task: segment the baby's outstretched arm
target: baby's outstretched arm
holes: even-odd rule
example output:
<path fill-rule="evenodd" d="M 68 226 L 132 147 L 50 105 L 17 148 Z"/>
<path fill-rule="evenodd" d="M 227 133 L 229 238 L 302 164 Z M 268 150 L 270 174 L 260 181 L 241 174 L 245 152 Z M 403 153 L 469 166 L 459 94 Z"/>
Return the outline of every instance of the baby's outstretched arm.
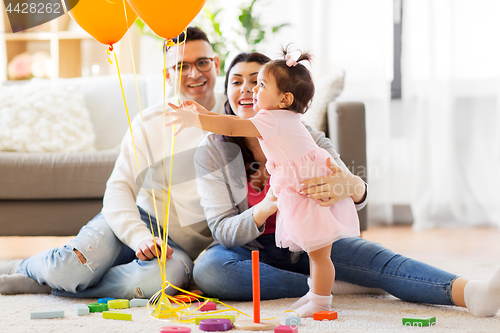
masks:
<path fill-rule="evenodd" d="M 183 103 L 180 107 L 170 103 L 168 104 L 174 111 L 167 112 L 165 116 L 172 116 L 178 119 L 166 123 L 165 126 L 171 126 L 177 124 L 181 125 L 174 134 L 175 135 L 179 134 L 184 128 L 195 127 L 211 132 L 227 136 L 248 137 L 260 137 L 260 134 L 257 129 L 250 120 L 243 119 L 236 116 L 226 115 L 220 115 L 212 113 L 206 113 L 206 109 L 197 103 L 188 101 Z"/>

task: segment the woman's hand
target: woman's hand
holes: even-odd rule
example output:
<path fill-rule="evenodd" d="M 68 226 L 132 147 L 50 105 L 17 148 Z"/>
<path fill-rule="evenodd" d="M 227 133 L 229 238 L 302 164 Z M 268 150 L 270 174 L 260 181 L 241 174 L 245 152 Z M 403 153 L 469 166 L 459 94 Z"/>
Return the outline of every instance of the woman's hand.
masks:
<path fill-rule="evenodd" d="M 136 256 L 141 260 L 146 261 L 153 259 L 158 256 L 161 256 L 161 247 L 163 242 L 160 237 L 155 237 L 155 240 L 149 239 L 140 243 L 136 252 Z M 167 243 L 167 259 L 171 259 L 172 257 L 173 250 Z"/>
<path fill-rule="evenodd" d="M 273 192 L 271 187 L 270 187 L 264 199 L 259 203 L 254 206 L 253 211 L 253 217 L 256 223 L 258 228 L 259 228 L 264 224 L 268 217 L 277 212 L 277 199 Z"/>
<path fill-rule="evenodd" d="M 332 170 L 332 174 L 324 177 L 320 177 L 309 179 L 301 183 L 302 190 L 298 193 L 309 196 L 309 198 L 316 199 L 321 206 L 330 206 L 348 197 L 352 197 L 354 202 L 357 203 L 362 201 L 364 197 L 366 189 L 365 185 L 361 178 L 345 171 L 331 162 L 329 157 L 326 162 L 327 167 Z"/>
<path fill-rule="evenodd" d="M 191 104 L 185 104 L 188 102 L 183 102 L 179 107 L 171 103 L 167 104 L 174 110 L 164 114 L 167 116 L 172 116 L 176 118 L 176 119 L 166 123 L 165 126 L 171 126 L 176 124 L 180 125 L 174 134 L 176 136 L 185 128 L 195 127 L 195 123 L 199 123 L 198 114 L 207 110 L 195 102 L 192 102 L 197 105 Z M 196 105 L 200 106 L 203 110 L 200 109 L 199 113 Z"/>

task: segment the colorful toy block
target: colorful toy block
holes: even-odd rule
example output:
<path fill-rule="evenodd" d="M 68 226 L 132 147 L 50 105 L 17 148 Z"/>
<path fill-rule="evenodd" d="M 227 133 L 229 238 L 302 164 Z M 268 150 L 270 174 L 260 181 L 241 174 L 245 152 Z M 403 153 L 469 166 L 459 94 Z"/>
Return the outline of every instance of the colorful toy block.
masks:
<path fill-rule="evenodd" d="M 227 319 L 204 319 L 200 321 L 199 325 L 199 329 L 205 331 L 224 331 L 231 330 L 232 328 L 232 324 L 231 320 Z"/>
<path fill-rule="evenodd" d="M 208 302 L 205 304 L 201 303 L 203 302 L 198 302 L 197 307 L 201 306 L 199 309 L 199 311 L 210 311 L 217 310 L 217 307 L 215 303 L 213 302 Z"/>
<path fill-rule="evenodd" d="M 274 330 L 274 333 L 298 333 L 298 328 L 297 326 L 279 325 L 281 326 L 277 326 Z"/>
<path fill-rule="evenodd" d="M 84 304 L 74 304 L 74 309 L 76 313 L 78 316 L 85 315 L 89 315 L 90 313 L 88 305 Z"/>
<path fill-rule="evenodd" d="M 114 300 L 116 298 L 99 298 L 97 301 L 97 303 L 101 303 L 108 304 L 106 303 L 110 300 Z"/>
<path fill-rule="evenodd" d="M 108 319 L 123 320 L 132 321 L 132 314 L 129 314 L 118 311 L 104 311 L 103 313 L 103 317 L 104 319 Z"/>
<path fill-rule="evenodd" d="M 279 321 L 271 320 L 265 320 L 261 321 L 260 310 L 260 303 L 261 299 L 260 294 L 260 270 L 259 251 L 254 249 L 251 253 L 252 265 L 252 288 L 253 310 L 253 320 L 243 319 L 235 321 L 233 325 L 236 329 L 241 330 L 248 330 L 255 331 L 259 330 L 264 331 L 268 331 L 272 330 L 280 325 Z"/>
<path fill-rule="evenodd" d="M 64 310 L 46 310 L 48 311 L 33 312 L 30 314 L 30 318 L 33 319 L 46 319 L 59 318 L 63 318 L 64 316 Z"/>
<path fill-rule="evenodd" d="M 313 319 L 316 320 L 320 321 L 325 320 L 332 320 L 337 319 L 337 312 L 333 311 L 321 311 L 313 314 Z"/>
<path fill-rule="evenodd" d="M 300 325 L 301 319 L 299 316 L 294 315 L 289 317 L 285 319 L 285 325 L 290 326 L 296 326 Z"/>
<path fill-rule="evenodd" d="M 199 325 L 200 321 L 204 319 L 229 319 L 233 324 L 235 320 L 235 316 L 233 315 L 215 315 L 211 316 L 205 315 L 207 316 L 201 316 L 195 317 L 195 324 L 198 325 Z"/>
<path fill-rule="evenodd" d="M 109 300 L 107 304 L 109 309 L 122 309 L 129 308 L 129 300 L 125 299 L 112 299 L 114 300 Z"/>
<path fill-rule="evenodd" d="M 175 299 L 179 301 L 187 303 L 199 300 L 201 293 L 201 291 L 194 291 L 189 294 L 181 293 L 174 296 L 174 300 Z M 195 295 L 190 295 L 193 294 Z"/>
<path fill-rule="evenodd" d="M 411 326 L 422 327 L 430 326 L 436 323 L 436 317 L 432 317 L 428 318 L 403 318 L 402 321 L 403 325 L 407 326 Z"/>
<path fill-rule="evenodd" d="M 218 303 L 219 303 L 219 299 L 217 298 L 213 298 L 203 297 L 205 298 L 201 298 L 198 300 L 203 302 L 207 300 L 211 302 Z"/>
<path fill-rule="evenodd" d="M 129 301 L 129 306 L 132 307 L 140 307 L 147 306 L 149 300 L 147 299 L 133 299 Z"/>
<path fill-rule="evenodd" d="M 180 326 L 168 326 L 164 327 L 161 327 L 160 329 L 160 333 L 189 333 L 191 332 L 191 328 Z"/>
<path fill-rule="evenodd" d="M 99 312 L 108 311 L 108 305 L 103 303 L 90 303 L 88 306 L 91 313 Z"/>

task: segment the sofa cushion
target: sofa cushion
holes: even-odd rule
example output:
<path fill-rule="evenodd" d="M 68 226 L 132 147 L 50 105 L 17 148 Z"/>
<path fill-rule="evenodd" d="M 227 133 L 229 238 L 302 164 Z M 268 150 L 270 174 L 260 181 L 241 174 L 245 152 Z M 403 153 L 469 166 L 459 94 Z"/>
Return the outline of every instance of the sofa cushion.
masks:
<path fill-rule="evenodd" d="M 85 106 L 84 99 L 80 84 L 76 82 L 70 84 L 57 81 L 33 80 L 26 83 L 0 87 L 0 151 L 39 152 L 70 152 L 91 151 L 95 150 L 94 145 L 95 136 L 88 109 Z"/>
<path fill-rule="evenodd" d="M 343 90 L 344 86 L 345 72 L 342 72 L 326 76 L 320 79 L 315 82 L 315 93 L 309 110 L 301 116 L 301 119 L 316 130 L 325 132 L 327 128 L 327 108 L 328 104 L 339 96 Z"/>
<path fill-rule="evenodd" d="M 111 173 L 118 154 L 118 150 L 105 150 L 107 151 L 72 153 L 34 153 L 0 152 L 0 199 L 28 199 L 91 198 L 102 198 L 106 183 Z"/>
<path fill-rule="evenodd" d="M 70 83 L 77 82 L 81 84 L 84 96 L 86 106 L 89 110 L 96 138 L 94 147 L 98 150 L 104 150 L 116 148 L 120 143 L 122 139 L 129 127 L 125 107 L 124 100 L 118 75 L 109 75 L 111 76 L 88 77 L 65 79 L 58 79 L 58 81 Z M 135 115 L 139 113 L 139 101 L 137 93 L 138 91 L 143 109 L 147 107 L 147 103 L 145 81 L 143 77 L 137 76 L 137 88 L 135 78 L 133 74 L 126 74 L 121 76 L 122 85 L 131 121 Z"/>

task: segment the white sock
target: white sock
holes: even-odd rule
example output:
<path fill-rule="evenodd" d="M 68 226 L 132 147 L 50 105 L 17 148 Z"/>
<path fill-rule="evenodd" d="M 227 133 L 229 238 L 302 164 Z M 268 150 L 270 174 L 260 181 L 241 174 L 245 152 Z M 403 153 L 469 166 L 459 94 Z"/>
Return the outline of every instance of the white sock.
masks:
<path fill-rule="evenodd" d="M 293 310 L 297 309 L 306 304 L 310 301 L 308 297 L 306 296 L 309 294 L 305 293 L 307 294 L 303 296 L 289 307 Z M 310 291 L 312 288 L 311 286 L 312 280 L 310 277 L 307 280 L 307 284 L 308 284 Z"/>
<path fill-rule="evenodd" d="M 13 274 L 17 272 L 16 271 L 19 265 L 22 261 L 23 260 L 7 260 L 5 261 L 0 261 L 0 275 L 6 274 L 7 275 Z"/>
<path fill-rule="evenodd" d="M 310 291 L 306 295 L 310 301 L 296 310 L 297 314 L 302 318 L 308 317 L 312 317 L 314 313 L 322 311 L 331 311 L 331 306 L 333 295 L 324 296 L 318 295 Z"/>
<path fill-rule="evenodd" d="M 17 273 L 15 274 L 7 275 L 5 274 L 0 276 L 0 294 L 4 295 L 23 294 L 50 294 L 52 289 L 49 286 L 40 284 L 35 280 L 23 274 Z"/>
<path fill-rule="evenodd" d="M 339 280 L 335 280 L 332 289 L 332 295 L 357 294 L 377 294 L 382 295 L 387 293 L 382 289 L 365 287 Z"/>
<path fill-rule="evenodd" d="M 365 287 L 339 280 L 335 280 L 334 284 L 332 288 L 332 295 L 359 294 L 376 294 L 380 295 L 387 294 L 383 289 Z M 306 294 L 290 306 L 290 309 L 294 310 L 309 302 L 309 299 Z M 312 281 L 310 277 L 307 280 L 309 288 L 312 289 L 311 286 Z"/>
<path fill-rule="evenodd" d="M 495 316 L 500 308 L 500 269 L 499 267 L 490 279 L 484 280 L 472 280 L 467 283 L 464 289 L 464 298 L 466 306 L 473 316 L 480 317 Z"/>

